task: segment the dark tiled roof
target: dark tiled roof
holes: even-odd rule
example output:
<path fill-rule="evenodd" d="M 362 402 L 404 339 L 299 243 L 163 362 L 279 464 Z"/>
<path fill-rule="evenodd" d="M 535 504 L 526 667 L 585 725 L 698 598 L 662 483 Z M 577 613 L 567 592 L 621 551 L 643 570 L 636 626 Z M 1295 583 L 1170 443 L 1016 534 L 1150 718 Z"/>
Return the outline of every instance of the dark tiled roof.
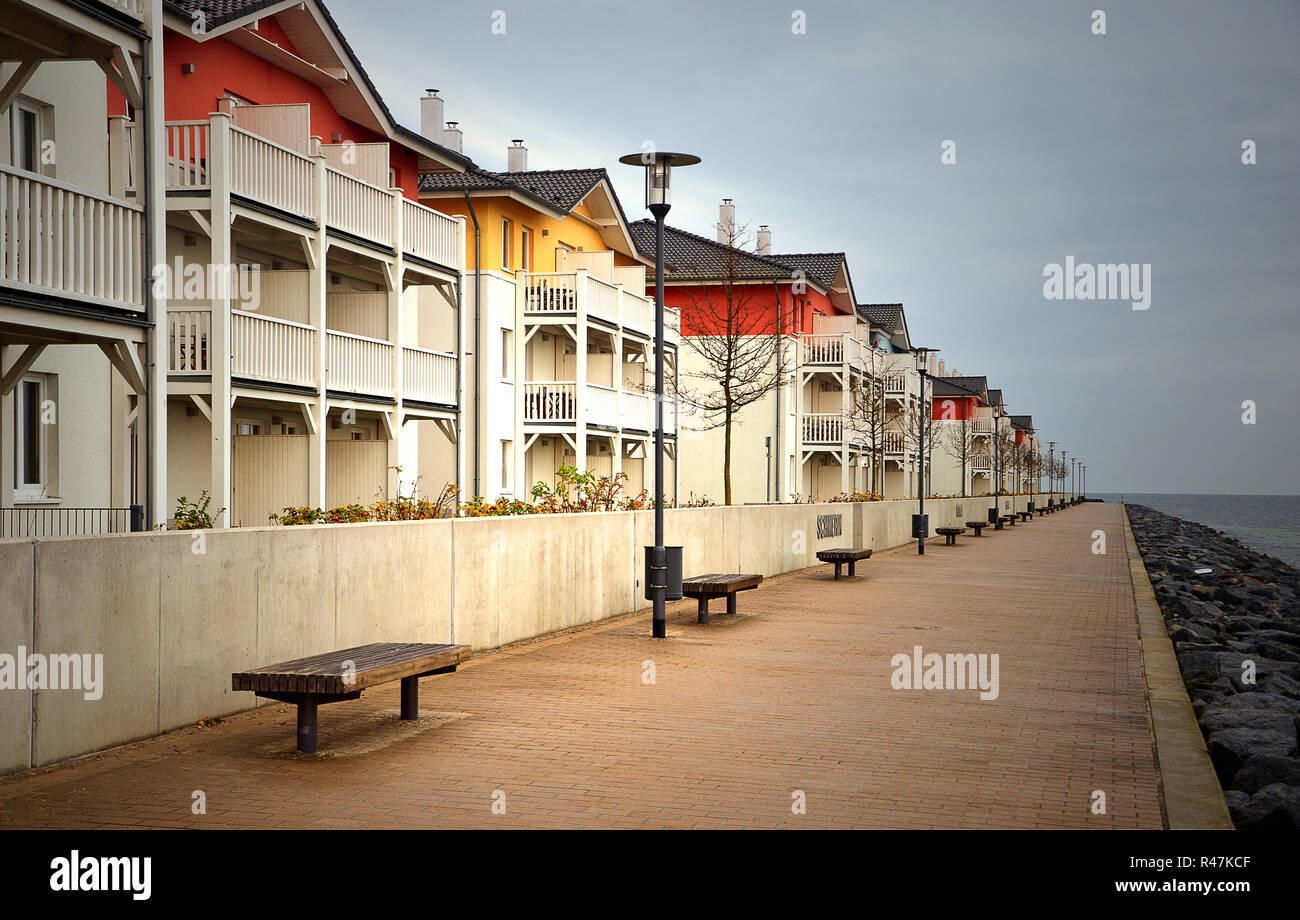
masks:
<path fill-rule="evenodd" d="M 494 172 L 473 167 L 464 174 L 442 174 L 424 175 L 420 177 L 420 191 L 454 191 L 490 189 L 518 190 L 550 206 L 568 212 L 581 202 L 595 186 L 608 177 L 604 168 L 534 171 L 516 173 Z"/>
<path fill-rule="evenodd" d="M 858 314 L 873 324 L 892 331 L 897 327 L 903 306 L 900 302 L 895 304 L 857 304 Z"/>
<path fill-rule="evenodd" d="M 830 288 L 846 259 L 845 253 L 831 253 L 772 254 L 766 258 L 788 266 L 793 270 L 802 272 L 804 277 L 824 288 Z"/>
<path fill-rule="evenodd" d="M 199 12 L 203 14 L 207 28 L 216 27 L 282 2 L 282 0 L 167 0 L 167 5 L 175 8 L 189 18 L 193 18 L 193 14 Z"/>
<path fill-rule="evenodd" d="M 988 389 L 988 399 L 991 406 L 1003 406 L 1002 392 L 1000 389 Z"/>
<path fill-rule="evenodd" d="M 729 277 L 747 280 L 791 281 L 794 269 L 789 265 L 776 261 L 775 257 L 763 257 L 673 227 L 665 226 L 665 266 L 671 280 L 719 280 Z M 655 225 L 653 220 L 643 219 L 628 225 L 633 239 L 640 252 L 649 258 L 655 258 Z M 809 281 L 818 286 L 824 286 L 814 278 L 808 277 Z"/>
<path fill-rule="evenodd" d="M 961 376 L 955 377 L 932 377 L 932 396 L 937 397 L 955 397 L 960 398 L 975 396 L 983 401 L 988 399 L 987 378 L 983 376 Z"/>
<path fill-rule="evenodd" d="M 1028 415 L 1011 415 L 1010 420 L 1013 427 L 1022 430 L 1028 430 L 1033 429 L 1032 416 Z"/>

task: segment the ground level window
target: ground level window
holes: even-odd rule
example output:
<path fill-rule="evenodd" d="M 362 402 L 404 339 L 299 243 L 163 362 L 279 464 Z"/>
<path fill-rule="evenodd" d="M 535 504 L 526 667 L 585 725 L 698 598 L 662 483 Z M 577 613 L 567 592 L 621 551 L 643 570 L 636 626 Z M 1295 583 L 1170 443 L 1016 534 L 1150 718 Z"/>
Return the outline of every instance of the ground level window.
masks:
<path fill-rule="evenodd" d="M 29 375 L 20 380 L 14 391 L 15 413 L 14 499 L 19 501 L 48 497 L 51 484 L 51 443 L 55 417 L 52 380 L 46 375 Z"/>

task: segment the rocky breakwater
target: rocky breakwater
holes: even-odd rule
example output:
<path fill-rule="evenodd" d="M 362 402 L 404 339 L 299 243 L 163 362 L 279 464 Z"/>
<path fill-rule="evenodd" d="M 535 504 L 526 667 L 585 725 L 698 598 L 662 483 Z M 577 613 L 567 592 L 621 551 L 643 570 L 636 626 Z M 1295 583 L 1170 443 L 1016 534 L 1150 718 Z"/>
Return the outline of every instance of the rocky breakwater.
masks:
<path fill-rule="evenodd" d="M 1127 505 L 1129 519 L 1176 652 L 1179 666 L 1233 819 L 1239 829 L 1300 830 L 1300 573 L 1279 559 L 1252 551 L 1224 533 L 1137 505 Z"/>

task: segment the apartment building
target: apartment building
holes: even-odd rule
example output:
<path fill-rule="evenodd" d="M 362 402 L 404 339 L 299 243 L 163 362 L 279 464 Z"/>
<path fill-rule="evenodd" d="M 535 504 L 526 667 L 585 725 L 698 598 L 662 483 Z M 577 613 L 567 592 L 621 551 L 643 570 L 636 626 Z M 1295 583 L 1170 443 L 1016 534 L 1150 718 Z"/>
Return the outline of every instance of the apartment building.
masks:
<path fill-rule="evenodd" d="M 464 222 L 418 202 L 420 174 L 463 171 L 471 164 L 460 154 L 397 124 L 327 11 L 319 3 L 225 3 L 216 15 L 187 0 L 173 5 L 164 37 L 166 118 L 161 148 L 166 174 L 166 248 L 159 283 L 168 289 L 165 347 L 168 503 L 208 491 L 220 525 L 257 526 L 288 506 L 332 507 L 419 492 L 436 496 L 445 484 L 461 481 L 458 459 L 462 326 L 460 281 L 465 248 Z"/>
<path fill-rule="evenodd" d="M 1033 418 L 1029 415 L 1010 415 L 1009 420 L 1019 461 L 1015 466 L 1015 481 L 1019 492 L 1033 492 L 1038 490 L 1038 482 L 1036 474 L 1042 446 L 1038 443 L 1033 424 Z"/>
<path fill-rule="evenodd" d="M 146 79 L 160 69 L 159 45 L 149 40 L 160 31 L 162 4 L 148 0 L 3 0 L 0 4 L 0 466 L 0 537 L 142 529 L 160 517 L 163 478 L 152 462 L 165 432 L 150 398 L 163 381 L 150 370 L 159 346 L 151 326 L 161 306 L 148 285 L 150 253 L 161 248 L 160 174 L 142 156 L 163 117 L 157 83 Z M 111 117 L 104 88 L 107 84 L 133 108 L 133 120 Z"/>
<path fill-rule="evenodd" d="M 931 488 L 933 494 L 960 496 L 992 495 L 994 488 L 995 434 L 1003 423 L 999 404 L 995 406 L 985 376 L 964 376 L 954 373 L 937 375 L 931 382 L 934 428 Z"/>
<path fill-rule="evenodd" d="M 471 335 L 465 346 L 472 405 L 466 402 L 468 489 L 477 495 L 528 499 L 537 482 L 553 483 L 559 467 L 571 466 L 603 476 L 626 474 L 626 491 L 632 495 L 654 487 L 654 302 L 646 293 L 647 258 L 634 245 L 631 227 L 604 168 L 530 170 L 524 141 L 516 138 L 505 152 L 505 170 L 491 171 L 475 166 L 461 174 L 426 174 L 420 180 L 420 199 L 467 222 L 465 308 Z M 670 501 L 678 494 L 677 406 L 670 400 L 664 406 L 665 490 Z M 422 131 L 433 138 L 460 137 L 458 124 L 444 122 L 444 101 L 432 90 L 422 101 Z M 667 377 L 675 380 L 678 348 L 675 319 L 667 321 L 664 357 Z"/>

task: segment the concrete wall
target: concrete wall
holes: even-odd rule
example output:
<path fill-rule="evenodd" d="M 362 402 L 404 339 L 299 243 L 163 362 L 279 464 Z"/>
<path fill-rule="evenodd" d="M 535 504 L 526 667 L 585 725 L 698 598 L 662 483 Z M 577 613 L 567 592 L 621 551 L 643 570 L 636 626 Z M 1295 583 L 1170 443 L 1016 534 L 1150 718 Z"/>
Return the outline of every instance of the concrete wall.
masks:
<path fill-rule="evenodd" d="M 378 641 L 458 642 L 481 650 L 646 608 L 641 560 L 654 535 L 651 511 L 277 528 L 270 527 L 6 541 L 0 544 L 0 653 L 103 654 L 103 698 L 87 701 L 79 690 L 0 691 L 0 773 L 44 765 L 256 705 L 254 696 L 229 690 L 232 671 Z M 782 504 L 669 510 L 666 515 L 667 542 L 684 546 L 685 575 L 752 571 L 769 576 L 813 566 L 818 549 L 852 545 L 884 549 L 910 540 L 911 501 L 849 504 Z M 987 516 L 988 502 L 949 499 L 926 502 L 932 528 Z"/>

